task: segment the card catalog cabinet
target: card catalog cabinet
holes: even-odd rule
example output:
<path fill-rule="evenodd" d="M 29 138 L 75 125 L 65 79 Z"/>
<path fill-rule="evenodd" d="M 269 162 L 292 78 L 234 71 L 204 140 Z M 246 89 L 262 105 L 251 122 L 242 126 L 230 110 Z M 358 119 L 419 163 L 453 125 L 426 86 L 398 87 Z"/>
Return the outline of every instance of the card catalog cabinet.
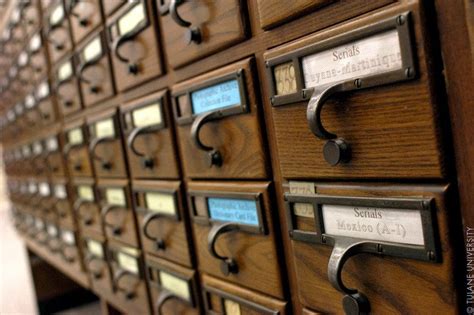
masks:
<path fill-rule="evenodd" d="M 65 0 L 65 4 L 71 27 L 72 37 L 76 45 L 80 43 L 85 37 L 95 29 L 102 24 L 102 18 L 100 0 Z"/>

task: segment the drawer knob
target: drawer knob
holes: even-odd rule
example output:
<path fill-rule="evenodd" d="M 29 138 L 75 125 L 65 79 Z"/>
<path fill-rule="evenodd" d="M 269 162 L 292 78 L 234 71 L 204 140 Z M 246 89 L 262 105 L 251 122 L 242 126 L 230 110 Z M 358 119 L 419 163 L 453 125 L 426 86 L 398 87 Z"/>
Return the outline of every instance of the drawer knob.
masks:
<path fill-rule="evenodd" d="M 323 148 L 323 154 L 326 161 L 332 166 L 334 166 L 340 163 L 345 163 L 350 160 L 351 156 L 350 146 L 341 138 L 331 140 L 327 141 Z"/>
<path fill-rule="evenodd" d="M 184 39 L 186 44 L 189 45 L 193 43 L 199 44 L 202 40 L 202 37 L 200 29 L 196 27 L 191 27 L 193 28 L 188 28 L 185 32 Z"/>
<path fill-rule="evenodd" d="M 209 232 L 208 237 L 208 250 L 211 255 L 215 258 L 221 261 L 221 272 L 225 275 L 234 274 L 238 274 L 238 266 L 235 260 L 230 257 L 223 256 L 217 253 L 215 246 L 218 238 L 220 235 L 234 231 L 238 231 L 240 229 L 239 225 L 232 222 L 225 222 L 214 225 Z"/>
<path fill-rule="evenodd" d="M 183 19 L 179 14 L 177 9 L 178 5 L 179 5 L 185 2 L 182 0 L 171 0 L 169 8 L 170 13 L 171 17 L 175 23 L 183 27 L 186 27 L 187 29 L 184 36 L 186 44 L 196 43 L 197 44 L 201 43 L 202 39 L 201 31 L 199 27 L 191 27 L 192 23 Z"/>
<path fill-rule="evenodd" d="M 191 127 L 191 138 L 197 148 L 203 151 L 207 152 L 207 156 L 208 162 L 209 167 L 215 166 L 220 167 L 223 163 L 223 159 L 222 155 L 220 151 L 212 147 L 203 144 L 200 138 L 200 131 L 204 124 L 210 121 L 218 119 L 223 116 L 222 111 L 218 110 L 205 113 L 197 117 L 194 121 Z"/>

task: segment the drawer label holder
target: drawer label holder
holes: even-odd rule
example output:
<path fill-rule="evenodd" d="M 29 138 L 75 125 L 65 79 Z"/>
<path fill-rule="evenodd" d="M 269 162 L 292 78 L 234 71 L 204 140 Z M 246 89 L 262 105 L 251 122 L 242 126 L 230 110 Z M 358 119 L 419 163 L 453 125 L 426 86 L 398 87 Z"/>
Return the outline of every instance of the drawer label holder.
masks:
<path fill-rule="evenodd" d="M 426 261 L 435 263 L 441 261 L 434 203 L 433 199 L 421 198 L 379 198 L 336 196 L 316 194 L 312 195 L 305 195 L 285 193 L 286 211 L 290 238 L 297 241 L 333 246 L 333 250 L 328 263 L 328 278 L 333 287 L 345 295 L 342 302 L 344 306 L 349 305 L 354 312 L 368 312 L 370 308 L 370 303 L 364 295 L 356 289 L 346 287 L 342 281 L 341 275 L 345 262 L 353 256 L 363 253 L 392 256 Z M 312 205 L 314 213 L 315 231 L 308 231 L 298 230 L 295 226 L 295 207 L 298 204 Z"/>
<path fill-rule="evenodd" d="M 336 94 L 416 79 L 416 67 L 412 45 L 410 25 L 410 13 L 406 12 L 397 16 L 377 22 L 362 28 L 356 29 L 296 50 L 287 54 L 266 60 L 268 82 L 270 82 L 271 102 L 274 107 L 300 102 L 308 101 L 306 116 L 309 128 L 316 137 L 327 141 L 323 147 L 323 156 L 329 165 L 334 166 L 340 163 L 348 163 L 351 158 L 351 149 L 349 143 L 335 134 L 328 131 L 322 124 L 321 113 L 326 101 Z"/>

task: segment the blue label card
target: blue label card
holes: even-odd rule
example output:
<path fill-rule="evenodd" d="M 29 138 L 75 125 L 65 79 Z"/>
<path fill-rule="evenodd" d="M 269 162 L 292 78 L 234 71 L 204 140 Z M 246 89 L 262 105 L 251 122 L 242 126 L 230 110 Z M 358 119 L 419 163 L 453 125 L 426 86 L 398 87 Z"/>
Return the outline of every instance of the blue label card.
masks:
<path fill-rule="evenodd" d="M 224 221 L 233 222 L 246 225 L 259 226 L 259 219 L 257 207 L 257 202 L 254 200 L 239 199 L 225 198 L 208 198 L 208 205 L 209 215 L 211 219 L 220 221 Z"/>
<path fill-rule="evenodd" d="M 239 84 L 237 80 L 232 80 L 221 83 L 205 88 L 196 91 L 191 93 L 192 109 L 194 114 L 199 114 L 213 110 L 224 108 L 241 104 L 241 99 L 240 95 Z"/>

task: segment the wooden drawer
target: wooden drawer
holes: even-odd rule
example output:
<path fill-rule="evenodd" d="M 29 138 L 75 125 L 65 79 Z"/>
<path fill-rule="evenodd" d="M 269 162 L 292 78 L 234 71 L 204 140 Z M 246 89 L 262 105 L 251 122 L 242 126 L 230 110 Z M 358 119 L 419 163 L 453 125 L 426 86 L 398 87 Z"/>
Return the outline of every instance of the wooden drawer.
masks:
<path fill-rule="evenodd" d="M 105 234 L 109 240 L 112 239 L 137 248 L 139 245 L 134 212 L 132 208 L 132 203 L 129 185 L 127 180 L 109 180 L 101 179 L 97 182 L 98 200 L 101 207 L 101 218 L 104 228 Z"/>
<path fill-rule="evenodd" d="M 73 43 L 71 37 L 70 26 L 64 5 L 62 1 L 55 1 L 45 14 L 45 20 L 44 22 L 45 28 L 43 29 L 45 37 L 48 42 L 48 50 L 51 62 L 54 64 L 59 60 L 67 53 L 73 50 Z"/>
<path fill-rule="evenodd" d="M 111 273 L 108 263 L 107 248 L 105 237 L 88 235 L 83 237 L 84 243 L 84 265 L 90 276 L 93 291 L 99 295 L 109 296 L 113 293 Z"/>
<path fill-rule="evenodd" d="M 60 149 L 64 147 L 64 135 L 61 133 L 57 133 L 46 138 L 44 142 L 44 148 L 46 156 L 45 159 L 47 164 L 47 168 L 52 176 L 57 177 L 62 177 L 66 175 L 66 169 L 65 162 L 62 149 Z"/>
<path fill-rule="evenodd" d="M 32 175 L 36 172 L 35 171 L 31 162 L 32 160 L 32 156 L 31 147 L 29 143 L 28 144 L 24 144 L 20 147 L 19 152 L 21 152 L 21 158 L 20 162 L 22 166 L 22 169 L 21 174 L 26 175 Z"/>
<path fill-rule="evenodd" d="M 144 0 L 138 0 L 129 3 L 123 7 L 110 18 L 108 24 L 109 43 L 116 84 L 118 91 L 123 91 L 163 74 L 164 70 L 161 62 L 158 38 L 157 33 L 158 26 L 153 17 L 153 12 L 150 1 Z"/>
<path fill-rule="evenodd" d="M 55 99 L 52 95 L 51 91 L 50 82 L 46 79 L 39 83 L 35 91 L 36 107 L 39 113 L 41 120 L 41 125 L 50 125 L 58 119 L 58 114 L 56 108 L 56 104 Z"/>
<path fill-rule="evenodd" d="M 287 303 L 258 293 L 217 279 L 204 274 L 201 276 L 202 282 L 202 291 L 205 310 L 206 314 L 214 314 L 218 315 L 231 314 L 238 314 L 253 315 L 251 314 L 270 315 L 276 314 L 281 315 L 288 314 L 287 307 Z"/>
<path fill-rule="evenodd" d="M 41 18 L 39 2 L 40 1 L 34 0 L 25 3 L 22 8 L 22 18 L 25 29 L 28 38 L 29 37 L 40 28 L 41 24 Z"/>
<path fill-rule="evenodd" d="M 55 200 L 54 207 L 58 216 L 58 222 L 61 227 L 75 227 L 75 217 L 72 206 L 72 202 L 76 200 L 74 193 L 74 191 L 70 186 L 66 178 L 56 178 L 52 180 L 52 189 Z"/>
<path fill-rule="evenodd" d="M 100 212 L 100 208 L 98 204 L 98 198 L 95 184 L 93 179 L 89 178 L 74 178 L 72 183 L 75 197 L 73 208 L 77 220 L 81 230 L 85 233 L 91 233 L 99 235 L 103 235 L 103 227 L 102 218 Z"/>
<path fill-rule="evenodd" d="M 107 43 L 103 29 L 102 28 L 87 38 L 81 46 L 76 49 L 78 62 L 77 75 L 80 81 L 81 90 L 83 98 L 84 105 L 89 107 L 114 95 L 114 86 L 112 81 L 112 77 L 109 58 L 107 50 Z"/>
<path fill-rule="evenodd" d="M 78 120 L 67 124 L 64 131 L 65 139 L 64 154 L 66 159 L 69 175 L 80 177 L 92 177 L 93 175 L 92 165 L 89 156 L 88 134 L 82 120 Z"/>
<path fill-rule="evenodd" d="M 40 79 L 44 77 L 47 72 L 48 68 L 48 60 L 47 56 L 46 45 L 44 45 L 43 35 L 41 31 L 33 35 L 29 41 L 28 46 L 29 60 L 33 73 L 32 79 L 35 81 L 39 81 Z"/>
<path fill-rule="evenodd" d="M 184 198 L 180 181 L 133 181 L 133 192 L 135 203 L 135 208 L 142 246 L 145 252 L 161 257 L 188 267 L 193 267 L 193 246 L 189 223 L 188 213 L 185 209 Z"/>
<path fill-rule="evenodd" d="M 74 57 L 70 56 L 59 62 L 54 72 L 55 80 L 55 89 L 57 98 L 58 108 L 62 115 L 65 116 L 76 112 L 82 109 L 82 101 L 79 87 L 79 83 L 75 73 L 75 61 Z"/>
<path fill-rule="evenodd" d="M 60 253 L 63 261 L 68 265 L 68 269 L 70 269 L 73 273 L 85 275 L 86 270 L 83 264 L 84 260 L 82 249 L 81 240 L 79 236 L 79 231 L 74 230 L 72 226 L 66 227 L 60 227 L 61 252 Z"/>
<path fill-rule="evenodd" d="M 123 246 L 117 243 L 108 243 L 108 250 L 109 264 L 112 276 L 112 283 L 115 297 L 114 301 L 130 314 L 150 314 L 150 301 L 145 276 L 144 260 L 141 251 L 136 248 Z"/>
<path fill-rule="evenodd" d="M 279 249 L 279 229 L 274 227 L 273 218 L 277 217 L 277 210 L 270 199 L 270 182 L 187 182 L 189 209 L 192 216 L 194 239 L 196 243 L 198 266 L 199 270 L 233 283 L 247 287 L 260 292 L 280 298 L 284 296 L 282 282 Z"/>
<path fill-rule="evenodd" d="M 146 264 L 147 278 L 151 294 L 153 309 L 153 314 L 160 315 L 193 315 L 202 314 L 201 301 L 199 294 L 199 284 L 196 271 L 177 265 L 166 260 L 147 255 L 146 258 Z"/>
<path fill-rule="evenodd" d="M 109 16 L 110 15 L 121 6 L 126 3 L 127 3 L 127 0 L 101 0 L 102 4 L 102 6 L 105 16 Z"/>
<path fill-rule="evenodd" d="M 284 186 L 289 230 L 297 279 L 297 289 L 302 305 L 324 313 L 342 313 L 342 297 L 350 303 L 354 299 L 348 296 L 354 293 L 365 295 L 370 304 L 371 313 L 384 314 L 398 312 L 415 313 L 422 309 L 428 313 L 455 314 L 457 307 L 458 289 L 455 284 L 457 274 L 455 270 L 456 248 L 453 242 L 458 236 L 449 227 L 459 231 L 455 206 L 451 209 L 450 187 L 434 185 L 352 184 L 327 184 L 300 182 L 296 185 L 290 182 L 290 186 Z"/>
<path fill-rule="evenodd" d="M 173 132 L 169 101 L 167 92 L 164 90 L 133 101 L 129 103 L 122 105 L 120 110 L 123 124 L 124 122 L 124 135 L 127 139 L 127 150 L 130 173 L 132 178 L 156 178 L 175 179 L 179 178 L 180 173 L 179 168 L 179 160 Z"/>
<path fill-rule="evenodd" d="M 27 232 L 29 237 L 39 244 L 39 245 L 46 246 L 48 241 L 48 234 L 46 230 L 46 225 L 44 219 L 38 216 L 33 215 L 34 219 L 34 223 Z"/>
<path fill-rule="evenodd" d="M 16 60 L 16 64 L 15 66 L 17 70 L 17 80 L 24 86 L 24 90 L 31 90 L 35 86 L 34 73 L 32 66 L 31 68 L 30 61 L 28 51 L 25 49 L 23 49 L 18 56 Z"/>
<path fill-rule="evenodd" d="M 46 176 L 50 174 L 50 170 L 48 166 L 47 159 L 46 150 L 44 147 L 43 139 L 32 142 L 31 147 L 31 158 L 30 160 L 31 164 L 31 168 L 34 174 L 38 176 Z"/>
<path fill-rule="evenodd" d="M 39 178 L 37 183 L 38 189 L 38 201 L 36 206 L 40 211 L 41 215 L 49 222 L 52 222 L 56 225 L 58 221 L 58 216 L 55 207 L 55 199 L 53 193 L 52 195 L 51 186 L 47 178 Z"/>
<path fill-rule="evenodd" d="M 85 37 L 102 24 L 102 15 L 101 11 L 100 0 L 65 0 L 65 4 L 67 7 L 67 12 L 69 17 L 71 28 L 72 36 L 73 40 L 76 45 L 82 41 Z"/>
<path fill-rule="evenodd" d="M 194 157 L 183 160 L 183 164 L 185 176 L 189 178 L 245 178 L 262 179 L 268 177 L 268 162 L 265 152 L 265 146 L 261 131 L 260 109 L 259 101 L 255 93 L 256 85 L 252 70 L 252 59 L 247 59 L 231 65 L 184 82 L 174 86 L 172 90 L 174 112 L 177 125 L 178 143 L 183 157 Z"/>
<path fill-rule="evenodd" d="M 46 228 L 47 238 L 46 245 L 52 255 L 56 256 L 60 256 L 61 254 L 61 241 L 59 232 L 58 227 L 56 222 L 48 221 L 46 221 Z"/>
<path fill-rule="evenodd" d="M 167 55 L 167 59 L 171 67 L 175 68 L 229 47 L 246 39 L 249 34 L 248 30 L 247 9 L 246 2 L 238 0 L 217 0 L 213 1 L 199 0 L 189 2 L 185 2 L 165 0 L 155 0 L 157 3 L 158 10 L 161 15 L 161 24 L 164 31 L 162 35 L 164 40 L 164 44 Z M 177 5 L 171 6 L 172 1 Z"/>
<path fill-rule="evenodd" d="M 117 111 L 114 107 L 113 109 L 102 112 L 87 119 L 90 138 L 89 152 L 95 171 L 97 177 L 120 178 L 127 178 L 127 171 L 125 159 L 125 154 L 122 143 L 120 124 Z"/>
<path fill-rule="evenodd" d="M 424 51 L 424 38 L 416 5 L 394 7 L 323 32 L 312 35 L 266 53 L 267 70 L 276 145 L 282 176 L 288 178 L 377 178 L 441 178 L 446 176 L 441 141 L 439 135 L 437 101 L 434 89 L 435 83 L 430 54 Z M 411 35 L 411 25 L 415 31 Z"/>
<path fill-rule="evenodd" d="M 395 0 L 379 0 L 367 2 L 363 0 L 349 1 L 327 0 L 301 0 L 289 2 L 284 0 L 257 0 L 257 4 L 259 13 L 260 26 L 264 29 L 268 29 L 289 21 L 293 20 L 303 15 L 316 11 L 317 13 L 312 20 L 320 26 L 320 29 L 357 16 L 388 4 L 395 2 Z"/>

